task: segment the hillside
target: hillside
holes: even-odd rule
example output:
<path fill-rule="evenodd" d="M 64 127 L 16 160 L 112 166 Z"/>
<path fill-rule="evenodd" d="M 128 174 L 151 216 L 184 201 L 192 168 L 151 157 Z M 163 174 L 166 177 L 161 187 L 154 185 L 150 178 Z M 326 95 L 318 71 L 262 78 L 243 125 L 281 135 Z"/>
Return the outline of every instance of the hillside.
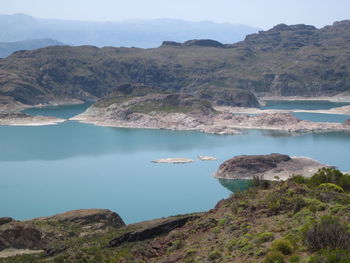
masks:
<path fill-rule="evenodd" d="M 31 220 L 23 222 L 15 222 L 10 218 L 0 219 L 0 245 L 4 248 L 8 240 L 19 249 L 30 248 L 34 254 L 0 259 L 3 263 L 56 262 L 92 263 L 139 262 L 169 262 L 200 262 L 204 263 L 217 262 L 250 262 L 281 263 L 285 262 L 316 263 L 349 262 L 350 236 L 349 228 L 350 176 L 329 168 L 323 168 L 309 179 L 299 176 L 295 176 L 288 180 L 271 182 L 260 179 L 253 180 L 251 188 L 245 191 L 234 194 L 230 198 L 220 201 L 215 208 L 207 212 L 159 219 L 125 226 L 117 214 L 104 210 L 74 211 L 52 217 Z M 35 233 L 30 237 L 19 233 Z M 101 215 L 91 217 L 91 213 Z"/>
<path fill-rule="evenodd" d="M 232 89 L 239 93 L 246 92 L 262 96 L 302 96 L 306 97 L 333 96 L 350 90 L 350 52 L 350 21 L 342 21 L 320 29 L 311 26 L 301 25 L 288 26 L 281 23 L 270 30 L 247 36 L 245 40 L 236 44 L 225 45 L 212 40 L 193 40 L 181 44 L 174 42 L 165 42 L 160 48 L 146 49 L 81 46 L 77 47 L 62 46 L 50 47 L 38 50 L 15 53 L 9 57 L 0 61 L 0 96 L 8 96 L 19 102 L 26 104 L 51 103 L 75 99 L 86 100 L 93 100 L 104 97 L 120 85 L 127 84 L 140 84 L 175 92 L 181 92 L 193 94 L 205 91 L 214 92 L 219 88 Z M 257 106 L 252 103 L 244 106 Z"/>
<path fill-rule="evenodd" d="M 258 28 L 245 25 L 224 23 L 222 24 L 208 21 L 196 22 L 172 19 L 134 20 L 115 22 L 72 21 L 68 20 L 48 19 L 39 19 L 23 14 L 16 14 L 12 15 L 0 15 L 0 41 L 5 42 L 20 41 L 25 39 L 52 38 L 70 45 L 92 45 L 101 47 L 105 46 L 126 47 L 153 48 L 159 46 L 163 40 L 169 40 L 182 42 L 194 38 L 212 38 L 227 43 L 234 43 L 243 40 L 246 35 L 257 32 Z"/>
<path fill-rule="evenodd" d="M 23 50 L 32 50 L 46 47 L 51 46 L 63 45 L 64 44 L 60 42 L 52 39 L 44 38 L 46 39 L 38 39 L 28 40 L 13 42 L 0 42 L 0 58 L 3 58 L 8 56 L 14 52 L 16 51 Z"/>

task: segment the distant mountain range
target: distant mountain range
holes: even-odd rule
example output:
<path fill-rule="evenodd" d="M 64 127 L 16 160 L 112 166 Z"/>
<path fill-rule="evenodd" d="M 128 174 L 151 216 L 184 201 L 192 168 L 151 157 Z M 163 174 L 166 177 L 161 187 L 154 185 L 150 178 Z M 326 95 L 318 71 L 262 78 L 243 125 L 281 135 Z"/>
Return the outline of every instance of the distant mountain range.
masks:
<path fill-rule="evenodd" d="M 194 40 L 183 43 L 167 41 L 159 48 L 148 49 L 81 46 L 77 47 L 65 46 L 49 47 L 32 51 L 17 52 L 5 59 L 0 59 L 0 99 L 6 102 L 15 101 L 31 105 L 42 103 L 51 103 L 73 99 L 86 100 L 103 98 L 121 85 L 128 84 L 141 84 L 156 88 L 191 94 L 206 92 L 210 98 L 220 97 L 229 89 L 234 89 L 244 95 L 249 92 L 259 96 L 302 96 L 306 97 L 331 96 L 350 91 L 350 21 L 341 21 L 320 29 L 307 25 L 278 25 L 271 29 L 247 36 L 244 41 L 234 44 L 225 44 L 212 40 Z"/>
<path fill-rule="evenodd" d="M 60 42 L 52 39 L 46 38 L 42 39 L 37 39 L 20 41 L 12 42 L 0 42 L 0 58 L 3 58 L 8 56 L 14 52 L 16 51 L 23 50 L 32 50 L 36 49 L 51 46 L 62 45 L 64 44 Z"/>
<path fill-rule="evenodd" d="M 246 35 L 257 32 L 258 28 L 245 25 L 224 23 L 224 24 L 209 22 L 192 22 L 180 20 L 168 19 L 142 20 L 134 20 L 122 22 L 96 22 L 76 21 L 45 19 L 39 19 L 23 14 L 16 14 L 14 15 L 0 15 L 0 42 L 10 42 L 31 39 L 49 38 L 54 39 L 69 45 L 92 45 L 100 47 L 105 46 L 116 46 L 148 48 L 157 47 L 165 40 L 181 42 L 191 39 L 215 39 L 224 43 L 234 43 L 243 40 Z"/>

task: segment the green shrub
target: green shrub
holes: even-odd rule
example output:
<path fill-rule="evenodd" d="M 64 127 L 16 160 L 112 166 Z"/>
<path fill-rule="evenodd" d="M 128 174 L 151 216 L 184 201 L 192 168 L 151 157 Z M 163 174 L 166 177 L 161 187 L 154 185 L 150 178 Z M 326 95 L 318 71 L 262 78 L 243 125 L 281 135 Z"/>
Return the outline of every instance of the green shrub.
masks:
<path fill-rule="evenodd" d="M 215 251 L 211 251 L 208 256 L 208 258 L 210 261 L 214 261 L 222 258 L 222 256 L 220 252 L 216 250 Z"/>
<path fill-rule="evenodd" d="M 340 222 L 338 218 L 331 216 L 324 216 L 320 220 L 315 222 L 308 227 L 305 232 L 305 242 L 309 249 L 313 251 L 317 251 L 323 249 L 333 250 L 338 249 L 350 249 L 350 234 L 348 226 Z"/>
<path fill-rule="evenodd" d="M 281 252 L 277 251 L 272 251 L 270 252 L 266 255 L 266 256 L 264 260 L 264 263 L 284 263 L 284 256 Z"/>
<path fill-rule="evenodd" d="M 293 251 L 293 246 L 291 242 L 289 240 L 285 239 L 278 239 L 273 242 L 270 249 L 273 251 L 278 251 L 284 254 L 285 255 L 290 255 Z"/>
<path fill-rule="evenodd" d="M 296 255 L 294 255 L 290 257 L 289 262 L 293 263 L 297 263 L 300 262 L 300 257 Z"/>
<path fill-rule="evenodd" d="M 309 177 L 308 183 L 310 186 L 314 186 L 316 187 L 324 183 L 328 183 L 339 184 L 340 179 L 343 175 L 340 171 L 335 169 L 329 168 L 320 168 L 310 179 Z"/>
<path fill-rule="evenodd" d="M 319 252 L 316 255 L 311 258 L 309 262 L 312 263 L 349 263 L 350 261 L 350 251 L 348 250 L 323 250 Z"/>
<path fill-rule="evenodd" d="M 274 240 L 274 236 L 273 233 L 269 232 L 265 232 L 258 234 L 257 240 L 259 243 L 263 243 L 268 242 Z"/>
<path fill-rule="evenodd" d="M 343 175 L 339 180 L 339 186 L 343 188 L 344 190 L 349 191 L 350 191 L 350 174 L 343 174 Z"/>
<path fill-rule="evenodd" d="M 290 178 L 289 179 L 289 180 L 298 184 L 307 184 L 308 182 L 308 178 L 305 177 L 301 175 L 294 175 Z"/>
<path fill-rule="evenodd" d="M 317 199 L 313 198 L 304 198 L 304 200 L 306 203 L 306 205 L 312 212 L 323 211 L 327 208 L 327 206 L 326 204 L 322 202 Z"/>
<path fill-rule="evenodd" d="M 335 184 L 331 183 L 323 183 L 318 186 L 318 187 L 319 190 L 326 191 L 344 192 L 343 188 Z"/>

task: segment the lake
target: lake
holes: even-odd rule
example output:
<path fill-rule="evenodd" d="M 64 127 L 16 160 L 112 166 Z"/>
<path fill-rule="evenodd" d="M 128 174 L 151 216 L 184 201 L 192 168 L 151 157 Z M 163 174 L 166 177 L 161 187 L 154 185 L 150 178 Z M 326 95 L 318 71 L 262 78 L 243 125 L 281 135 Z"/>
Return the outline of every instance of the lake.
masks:
<path fill-rule="evenodd" d="M 159 130 L 130 129 L 103 127 L 68 121 L 57 125 L 30 127 L 8 126 L 0 126 L 0 201 L 0 217 L 9 216 L 19 219 L 29 219 L 35 217 L 51 215 L 69 210 L 85 208 L 105 208 L 118 212 L 126 223 L 130 223 L 167 216 L 211 209 L 220 199 L 228 197 L 230 193 L 246 187 L 246 182 L 238 181 L 230 182 L 217 180 L 211 176 L 222 162 L 234 156 L 244 154 L 268 154 L 274 152 L 283 153 L 295 156 L 309 156 L 321 162 L 337 166 L 343 170 L 350 170 L 350 133 L 305 134 L 297 136 L 290 136 L 284 132 L 249 130 L 240 135 L 228 136 L 203 134 L 198 132 L 186 132 Z M 75 105 L 32 109 L 25 111 L 32 114 L 48 115 L 68 118 L 84 110 L 89 105 Z M 155 159 L 171 157 L 183 157 L 196 159 L 198 155 L 208 155 L 217 157 L 218 161 L 196 161 L 190 164 L 157 164 L 150 162 Z M 322 113 L 325 119 L 333 117 Z"/>

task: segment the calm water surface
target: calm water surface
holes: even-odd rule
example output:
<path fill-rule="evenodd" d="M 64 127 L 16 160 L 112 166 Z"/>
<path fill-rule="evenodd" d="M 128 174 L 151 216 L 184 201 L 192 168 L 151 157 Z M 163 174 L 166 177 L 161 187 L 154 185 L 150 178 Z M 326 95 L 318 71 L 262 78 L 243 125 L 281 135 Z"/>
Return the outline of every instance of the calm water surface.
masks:
<path fill-rule="evenodd" d="M 322 162 L 335 165 L 344 170 L 350 170 L 350 133 L 307 134 L 298 136 L 290 136 L 286 133 L 252 130 L 241 135 L 231 136 L 210 135 L 194 132 L 179 132 L 160 130 L 124 129 L 100 127 L 69 121 L 58 125 L 35 127 L 22 127 L 0 126 L 0 216 L 10 216 L 20 219 L 51 215 L 73 209 L 88 208 L 106 208 L 118 212 L 127 223 L 184 213 L 207 210 L 213 207 L 220 199 L 228 197 L 230 193 L 246 187 L 246 182 L 238 181 L 217 180 L 211 176 L 222 162 L 236 155 L 247 154 L 267 154 L 273 152 L 309 156 Z M 217 157 L 218 161 L 207 162 L 197 161 L 191 164 L 180 165 L 168 164 L 153 164 L 151 160 L 168 157 L 185 157 L 194 159 L 199 155 L 211 155 Z M 68 118 L 83 110 L 87 105 L 27 110 L 32 114 L 51 115 Z"/>
<path fill-rule="evenodd" d="M 276 101 L 270 100 L 272 101 L 267 101 L 266 105 L 261 109 L 277 109 L 290 110 L 294 109 L 309 110 L 327 110 L 336 107 L 348 106 L 350 103 L 348 102 L 340 102 L 318 101 Z M 296 117 L 303 120 L 308 120 L 318 122 L 337 122 L 342 123 L 346 120 L 350 118 L 350 115 L 334 114 L 307 113 L 303 112 L 291 113 Z"/>

